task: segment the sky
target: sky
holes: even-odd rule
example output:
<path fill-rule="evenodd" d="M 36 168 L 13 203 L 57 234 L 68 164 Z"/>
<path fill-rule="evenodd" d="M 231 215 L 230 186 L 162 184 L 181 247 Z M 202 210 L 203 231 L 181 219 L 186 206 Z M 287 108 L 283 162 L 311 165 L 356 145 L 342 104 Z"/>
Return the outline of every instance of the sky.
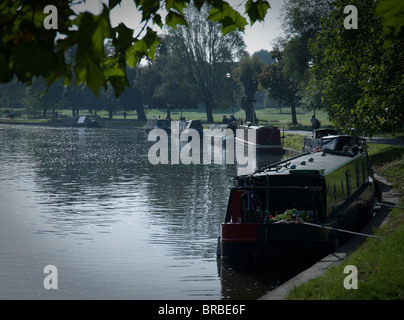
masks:
<path fill-rule="evenodd" d="M 282 34 L 280 16 L 281 9 L 285 0 L 268 0 L 271 7 L 268 11 L 264 22 L 256 22 L 253 26 L 247 25 L 244 34 L 244 39 L 247 47 L 247 51 L 251 54 L 262 49 L 270 51 L 272 48 L 272 44 L 275 39 Z M 141 27 L 140 21 L 141 19 L 141 15 L 136 8 L 132 0 L 123 0 L 120 6 L 116 6 L 111 13 L 111 20 L 112 26 L 115 26 L 122 22 L 128 27 L 136 30 L 140 31 Z M 105 0 L 86 0 L 86 10 L 96 13 L 100 12 L 102 2 L 108 2 Z M 242 9 L 246 0 L 227 0 L 229 4 L 234 7 L 240 4 Z M 80 12 L 79 6 L 76 6 Z M 156 32 L 159 29 L 158 26 Z"/>

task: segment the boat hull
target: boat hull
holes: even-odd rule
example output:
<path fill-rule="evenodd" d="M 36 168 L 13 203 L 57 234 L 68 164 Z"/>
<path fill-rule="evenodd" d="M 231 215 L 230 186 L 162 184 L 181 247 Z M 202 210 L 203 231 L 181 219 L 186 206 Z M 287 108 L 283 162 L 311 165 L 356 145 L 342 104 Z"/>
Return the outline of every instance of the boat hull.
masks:
<path fill-rule="evenodd" d="M 308 260 L 321 258 L 335 250 L 341 244 L 348 240 L 353 234 L 335 230 L 358 231 L 372 218 L 373 208 L 374 188 L 372 183 L 368 183 L 360 192 L 352 196 L 351 200 L 346 202 L 346 204 L 336 216 L 336 218 L 326 224 L 308 225 L 294 221 L 279 223 L 241 223 L 227 222 L 221 224 L 221 234 L 218 245 L 218 253 L 223 260 L 271 260 L 275 261 L 284 260 Z"/>
<path fill-rule="evenodd" d="M 335 242 L 333 238 L 332 231 L 308 226 L 301 224 L 258 224 L 254 223 L 246 224 L 222 224 L 222 235 L 220 239 L 220 254 L 222 259 L 241 260 L 271 260 L 311 258 L 324 255 L 335 247 Z"/>
<path fill-rule="evenodd" d="M 284 151 L 281 141 L 280 129 L 278 127 L 264 126 L 254 126 L 256 125 L 246 126 L 242 125 L 237 127 L 238 130 L 243 130 L 244 134 L 240 136 L 236 135 L 235 139 L 236 143 L 240 143 L 246 146 L 252 145 L 255 148 L 257 153 L 283 153 Z M 255 143 L 252 143 L 249 138 L 249 135 L 255 135 L 254 139 L 251 140 Z"/>

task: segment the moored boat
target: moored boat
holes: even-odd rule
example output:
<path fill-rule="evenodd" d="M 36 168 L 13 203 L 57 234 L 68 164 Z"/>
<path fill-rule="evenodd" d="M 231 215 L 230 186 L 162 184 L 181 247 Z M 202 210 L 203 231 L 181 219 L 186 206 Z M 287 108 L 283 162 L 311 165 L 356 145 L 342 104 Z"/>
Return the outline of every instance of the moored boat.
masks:
<path fill-rule="evenodd" d="M 101 126 L 99 122 L 95 119 L 92 117 L 88 115 L 84 115 L 82 116 L 68 117 L 62 118 L 61 126 L 65 126 L 84 127 L 86 127 L 97 128 Z"/>
<path fill-rule="evenodd" d="M 203 130 L 203 126 L 201 121 L 199 120 L 190 120 L 188 121 L 182 120 L 178 121 L 171 121 L 171 131 L 179 133 L 179 134 L 184 133 L 189 133 L 191 129 L 196 130 L 200 135 L 202 138 Z"/>
<path fill-rule="evenodd" d="M 281 136 L 279 127 L 268 126 L 254 125 L 247 123 L 247 125 L 238 125 L 237 128 L 239 130 L 244 130 L 244 135 L 236 135 L 235 140 L 238 143 L 242 143 L 246 145 L 253 144 L 257 152 L 268 153 L 282 153 L 284 150 L 281 141 Z M 251 139 L 248 138 L 250 134 L 255 135 L 255 143 L 251 143 Z"/>
<path fill-rule="evenodd" d="M 155 129 L 162 129 L 169 133 L 171 132 L 171 120 L 169 119 L 160 119 L 155 118 L 151 119 L 148 119 L 144 127 L 145 131 L 148 132 Z"/>
<path fill-rule="evenodd" d="M 321 257 L 333 251 L 338 243 L 346 241 L 350 234 L 342 231 L 356 230 L 372 217 L 375 192 L 374 183 L 367 157 L 366 146 L 361 139 L 350 140 L 351 148 L 346 144 L 339 147 L 349 136 L 333 136 L 335 149 L 317 148 L 315 152 L 309 152 L 268 166 L 248 175 L 234 177 L 235 186 L 230 188 L 230 195 L 224 223 L 221 224 L 221 234 L 218 245 L 218 254 L 223 259 L 269 259 L 273 260 L 287 258 L 297 259 Z M 363 143 L 353 145 L 351 141 Z"/>

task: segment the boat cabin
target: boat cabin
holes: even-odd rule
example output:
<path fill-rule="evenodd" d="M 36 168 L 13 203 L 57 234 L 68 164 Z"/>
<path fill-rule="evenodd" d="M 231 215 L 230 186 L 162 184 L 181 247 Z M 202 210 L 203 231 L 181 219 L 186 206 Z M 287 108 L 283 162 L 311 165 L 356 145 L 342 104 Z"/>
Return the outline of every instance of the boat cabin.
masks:
<path fill-rule="evenodd" d="M 254 125 L 248 123 L 245 125 L 238 125 L 236 130 L 244 130 L 244 134 L 235 138 L 236 142 L 241 143 L 248 145 L 251 143 L 249 138 L 249 134 L 255 136 L 255 144 L 253 144 L 257 152 L 270 153 L 283 153 L 283 148 L 281 140 L 281 136 L 279 127 L 268 126 Z"/>
<path fill-rule="evenodd" d="M 374 191 L 373 179 L 369 168 L 365 146 L 348 148 L 338 150 L 340 144 L 345 143 L 345 136 L 327 136 L 327 140 L 320 140 L 323 148 L 266 166 L 248 175 L 243 175 L 233 178 L 234 186 L 230 188 L 230 195 L 224 223 L 221 225 L 220 252 L 222 258 L 243 258 L 263 252 L 272 256 L 283 255 L 320 254 L 330 252 L 334 246 L 335 239 L 346 240 L 345 235 L 331 230 L 335 228 L 350 230 L 357 228 L 360 222 L 370 218 L 373 209 Z M 316 224 L 319 228 L 310 227 L 304 223 Z M 321 229 L 322 225 L 332 229 Z M 330 149 L 324 147 L 331 145 Z"/>

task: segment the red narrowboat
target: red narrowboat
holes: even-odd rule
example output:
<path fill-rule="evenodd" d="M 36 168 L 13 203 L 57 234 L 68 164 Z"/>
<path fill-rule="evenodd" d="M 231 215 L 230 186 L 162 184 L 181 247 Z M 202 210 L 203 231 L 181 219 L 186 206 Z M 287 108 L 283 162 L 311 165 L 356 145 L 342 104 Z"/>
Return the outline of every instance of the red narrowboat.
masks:
<path fill-rule="evenodd" d="M 281 136 L 279 127 L 266 126 L 256 125 L 252 125 L 248 124 L 246 125 L 238 125 L 237 128 L 239 130 L 243 130 L 245 134 L 237 134 L 235 138 L 236 143 L 242 143 L 246 145 L 252 144 L 256 149 L 256 152 L 269 153 L 283 153 L 284 150 L 281 141 Z M 255 135 L 255 143 L 250 140 L 248 135 Z"/>
<path fill-rule="evenodd" d="M 233 179 L 235 184 L 231 189 L 224 223 L 221 224 L 221 233 L 218 244 L 218 254 L 223 259 L 263 259 L 277 260 L 285 258 L 299 259 L 323 256 L 335 250 L 336 244 L 347 240 L 349 233 L 340 231 L 356 230 L 372 217 L 375 192 L 374 183 L 366 152 L 366 145 L 363 139 L 356 139 L 355 146 L 341 145 L 341 141 L 347 142 L 347 136 L 332 136 L 336 141 L 332 144 L 331 137 L 327 137 L 327 145 L 341 146 L 341 150 L 325 148 L 303 154 L 265 167 L 251 174 L 238 176 Z"/>

